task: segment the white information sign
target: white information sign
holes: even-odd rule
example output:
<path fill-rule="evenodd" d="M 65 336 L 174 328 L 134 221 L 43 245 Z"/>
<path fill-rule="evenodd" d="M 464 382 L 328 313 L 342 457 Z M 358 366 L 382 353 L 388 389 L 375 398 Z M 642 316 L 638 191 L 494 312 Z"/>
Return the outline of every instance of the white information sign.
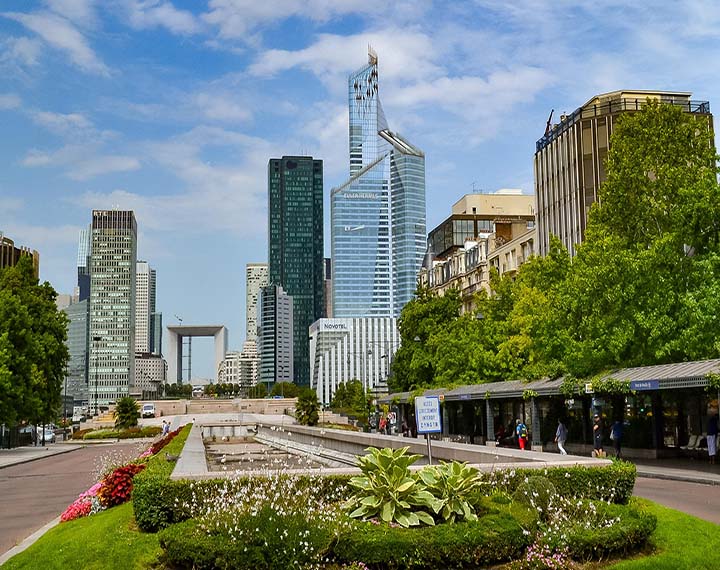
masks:
<path fill-rule="evenodd" d="M 421 434 L 438 433 L 442 431 L 441 425 L 440 404 L 438 396 L 427 396 L 425 397 L 415 397 L 415 411 L 417 427 L 417 433 Z"/>

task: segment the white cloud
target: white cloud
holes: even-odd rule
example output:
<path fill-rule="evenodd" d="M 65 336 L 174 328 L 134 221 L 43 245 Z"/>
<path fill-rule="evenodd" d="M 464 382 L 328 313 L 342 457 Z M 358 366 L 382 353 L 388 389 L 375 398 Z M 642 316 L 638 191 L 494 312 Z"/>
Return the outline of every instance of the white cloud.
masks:
<path fill-rule="evenodd" d="M 213 120 L 235 122 L 241 122 L 246 121 L 252 118 L 252 113 L 246 104 L 236 101 L 232 94 L 203 92 L 196 95 L 193 102 L 206 118 Z"/>
<path fill-rule="evenodd" d="M 5 94 L 0 93 L 0 110 L 7 110 L 19 108 L 21 106 L 22 102 L 19 96 L 11 93 Z"/>
<path fill-rule="evenodd" d="M 39 12 L 28 14 L 7 12 L 0 14 L 4 17 L 18 22 L 41 37 L 46 43 L 67 54 L 73 63 L 86 72 L 106 76 L 110 74 L 108 67 L 100 60 L 88 44 L 85 38 L 69 20 L 49 12 Z"/>
<path fill-rule="evenodd" d="M 203 28 L 202 22 L 191 12 L 177 8 L 170 2 L 162 0 L 125 0 L 122 5 L 131 26 L 136 29 L 142 29 L 165 28 L 174 34 L 183 35 L 190 35 L 199 33 Z"/>
<path fill-rule="evenodd" d="M 95 0 L 44 0 L 50 10 L 74 23 L 87 27 L 94 27 L 97 23 L 97 16 L 95 10 Z"/>
<path fill-rule="evenodd" d="M 210 0 L 208 12 L 202 16 L 206 22 L 219 28 L 220 36 L 224 38 L 247 39 L 257 28 L 296 16 L 319 22 L 325 22 L 339 16 L 353 13 L 362 14 L 370 14 L 383 11 L 387 4 L 381 0 L 285 0 L 281 3 L 252 0 Z"/>
<path fill-rule="evenodd" d="M 38 60 L 42 47 L 41 41 L 24 37 L 10 37 L 5 40 L 0 42 L 1 49 L 0 50 L 0 63 L 13 63 L 22 66 L 34 66 L 38 64 Z"/>
<path fill-rule="evenodd" d="M 59 167 L 63 169 L 66 176 L 70 179 L 84 181 L 101 175 L 138 170 L 141 166 L 140 160 L 135 157 L 117 154 L 98 154 L 94 144 L 88 145 L 67 145 L 54 152 L 47 152 L 32 148 L 21 162 L 25 167 Z"/>
<path fill-rule="evenodd" d="M 23 209 L 24 205 L 23 201 L 18 198 L 13 198 L 6 195 L 2 195 L 2 192 L 0 192 L 0 212 L 6 215 L 9 214 L 19 212 Z M 5 230 L 5 227 L 0 227 L 0 230 Z"/>
<path fill-rule="evenodd" d="M 79 131 L 87 131 L 93 128 L 92 123 L 83 115 L 76 113 L 64 114 L 45 111 L 37 111 L 30 114 L 33 122 L 48 129 L 56 134 L 65 135 L 75 134 Z"/>

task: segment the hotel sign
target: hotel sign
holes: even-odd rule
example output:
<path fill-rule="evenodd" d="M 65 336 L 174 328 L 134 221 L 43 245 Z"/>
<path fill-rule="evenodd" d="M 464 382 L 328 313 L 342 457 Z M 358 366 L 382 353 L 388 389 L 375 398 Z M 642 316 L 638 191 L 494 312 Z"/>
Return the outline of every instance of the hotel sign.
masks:
<path fill-rule="evenodd" d="M 634 391 L 639 391 L 658 390 L 660 387 L 660 380 L 648 380 L 644 381 L 630 381 L 630 389 Z"/>

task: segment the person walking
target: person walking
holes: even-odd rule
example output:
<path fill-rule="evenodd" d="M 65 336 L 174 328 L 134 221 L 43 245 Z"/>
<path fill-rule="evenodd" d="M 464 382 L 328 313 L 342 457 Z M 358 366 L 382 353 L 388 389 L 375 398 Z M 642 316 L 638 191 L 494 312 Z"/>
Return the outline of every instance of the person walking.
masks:
<path fill-rule="evenodd" d="M 568 455 L 564 447 L 567 438 L 568 432 L 567 428 L 561 419 L 558 420 L 558 425 L 555 436 L 555 442 L 557 443 L 559 451 L 563 455 Z"/>
<path fill-rule="evenodd" d="M 714 464 L 717 451 L 717 442 L 719 429 L 718 420 L 718 413 L 713 413 L 708 420 L 707 439 L 707 446 L 710 464 Z"/>
<path fill-rule="evenodd" d="M 599 414 L 595 413 L 593 417 L 593 443 L 594 451 L 593 449 L 594 456 L 599 457 L 604 457 L 605 455 L 603 448 L 602 438 L 603 426 L 602 420 Z"/>
<path fill-rule="evenodd" d="M 526 448 L 528 437 L 528 433 L 527 426 L 519 419 L 517 419 L 515 432 L 518 440 L 519 448 L 524 451 Z"/>
<path fill-rule="evenodd" d="M 616 459 L 621 457 L 621 443 L 623 435 L 623 423 L 621 419 L 616 419 L 611 428 L 610 435 L 610 439 L 612 440 Z"/>

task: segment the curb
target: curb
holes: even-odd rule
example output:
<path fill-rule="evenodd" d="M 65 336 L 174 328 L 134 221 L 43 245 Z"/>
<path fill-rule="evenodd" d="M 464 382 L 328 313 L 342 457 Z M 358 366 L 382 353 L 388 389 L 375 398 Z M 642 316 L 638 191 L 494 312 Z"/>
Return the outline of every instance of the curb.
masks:
<path fill-rule="evenodd" d="M 49 530 L 60 523 L 60 517 L 58 516 L 18 544 L 0 556 L 0 566 L 16 555 L 24 551 L 38 540 Z"/>
<path fill-rule="evenodd" d="M 653 479 L 666 480 L 691 483 L 713 486 L 720 486 L 720 481 L 717 477 L 711 478 L 703 478 L 698 476 L 678 474 L 653 472 L 645 472 L 638 470 L 637 473 L 637 477 Z"/>

